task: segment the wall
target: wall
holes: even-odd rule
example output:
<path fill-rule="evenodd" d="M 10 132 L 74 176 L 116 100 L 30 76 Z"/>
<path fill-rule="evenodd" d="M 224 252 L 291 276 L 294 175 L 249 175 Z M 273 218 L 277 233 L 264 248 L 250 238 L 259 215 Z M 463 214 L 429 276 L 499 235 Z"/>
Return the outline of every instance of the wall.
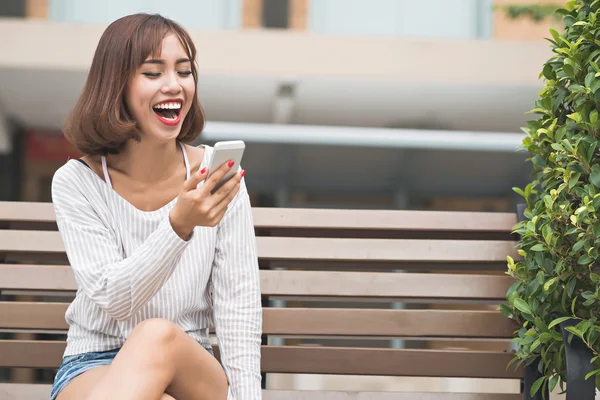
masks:
<path fill-rule="evenodd" d="M 173 3 L 161 0 L 115 0 L 93 1 L 67 0 L 50 0 L 49 5 L 49 19 L 56 21 L 61 21 L 91 23 L 107 23 L 128 14 L 139 12 L 159 13 L 175 20 L 189 28 L 220 29 L 232 29 L 241 27 L 241 0 L 179 0 L 176 7 Z"/>
<path fill-rule="evenodd" d="M 485 37 L 489 36 L 489 23 L 492 9 L 489 0 L 429 0 L 426 6 L 421 2 L 406 0 L 380 0 L 376 2 L 361 0 L 311 0 L 309 10 L 309 20 L 310 30 L 317 33 L 365 35 L 386 35 L 393 36 L 439 38 L 446 39 L 468 39 Z"/>

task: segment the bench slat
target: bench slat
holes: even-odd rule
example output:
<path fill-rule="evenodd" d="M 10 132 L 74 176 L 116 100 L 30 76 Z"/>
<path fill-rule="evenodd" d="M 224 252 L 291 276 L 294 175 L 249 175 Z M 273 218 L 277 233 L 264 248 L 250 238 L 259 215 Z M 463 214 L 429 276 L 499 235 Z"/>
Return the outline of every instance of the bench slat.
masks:
<path fill-rule="evenodd" d="M 517 327 L 500 313 L 492 311 L 424 310 L 336 309 L 308 308 L 265 308 L 263 312 L 263 333 L 269 335 L 299 335 L 413 337 L 468 338 L 512 338 Z M 0 329 L 67 330 L 68 326 L 64 317 L 69 303 L 9 302 L 0 302 Z"/>
<path fill-rule="evenodd" d="M 263 392 L 263 400 L 523 400 L 523 394 L 487 394 L 465 393 L 414 393 L 410 392 L 406 393 L 398 392 L 339 392 L 317 391 L 309 391 L 305 390 L 299 391 L 287 391 L 267 390 Z"/>
<path fill-rule="evenodd" d="M 269 373 L 296 373 L 397 376 L 446 377 L 498 378 L 521 378 L 523 374 L 522 368 L 516 371 L 512 368 L 505 368 L 514 355 L 504 352 L 417 350 L 331 347 L 285 346 L 262 346 L 261 371 Z M 0 367 L 56 368 L 60 363 L 66 343 L 58 341 L 0 340 Z M 218 347 L 214 351 L 218 356 Z"/>
<path fill-rule="evenodd" d="M 309 391 L 305 390 L 299 391 L 287 391 L 267 390 L 263 392 L 263 400 L 523 400 L 523 394 L 485 394 L 463 393 L 422 393 L 380 392 L 339 392 L 317 391 Z"/>
<path fill-rule="evenodd" d="M 430 274 L 406 273 L 346 272 L 322 271 L 262 271 L 260 272 L 262 294 L 266 296 L 291 296 L 384 298 L 397 299 L 446 299 L 504 301 L 507 290 L 514 282 L 513 278 L 506 275 Z M 0 290 L 20 290 L 75 291 L 77 287 L 70 266 L 53 265 L 0 264 Z"/>
<path fill-rule="evenodd" d="M 429 310 L 385 310 L 363 309 L 330 309 L 298 308 L 276 309 L 264 309 L 264 333 L 274 335 L 342 335 L 398 337 L 491 338 L 513 338 L 513 332 L 519 328 L 499 312 L 491 311 Z"/>
<path fill-rule="evenodd" d="M 0 222 L 29 222 L 50 223 L 54 223 L 56 219 L 52 203 L 44 202 L 19 202 L 0 202 Z"/>
<path fill-rule="evenodd" d="M 385 210 L 347 210 L 313 209 L 265 208 L 253 207 L 253 217 L 256 228 L 279 228 L 338 229 L 431 231 L 478 232 L 510 232 L 517 221 L 515 213 L 467 212 Z M 56 221 L 52 203 L 20 202 L 0 202 L 0 221 L 13 222 L 36 222 L 51 223 Z"/>
<path fill-rule="evenodd" d="M 390 392 L 373 392 L 327 391 L 305 390 L 298 391 L 282 390 L 263 390 L 263 400 L 522 400 L 523 394 L 482 394 L 460 393 L 412 393 Z M 43 384 L 14 384 L 0 383 L 0 400 L 47 400 L 51 389 L 51 385 Z"/>
<path fill-rule="evenodd" d="M 505 263 L 507 254 L 517 259 L 516 242 L 508 241 L 446 240 L 384 239 L 354 239 L 320 238 L 257 237 L 258 259 L 275 261 L 290 260 L 330 261 L 339 262 L 409 262 L 496 263 Z M 0 252 L 11 253 L 64 253 L 64 246 L 59 232 L 53 231 L 0 230 Z"/>

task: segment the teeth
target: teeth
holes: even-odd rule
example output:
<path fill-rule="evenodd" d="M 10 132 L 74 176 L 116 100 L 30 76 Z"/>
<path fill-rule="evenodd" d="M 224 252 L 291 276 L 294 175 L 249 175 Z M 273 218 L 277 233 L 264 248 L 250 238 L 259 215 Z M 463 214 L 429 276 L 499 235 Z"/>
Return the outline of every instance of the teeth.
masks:
<path fill-rule="evenodd" d="M 181 107 L 181 103 L 177 102 L 173 103 L 163 103 L 155 105 L 153 108 L 162 109 L 180 109 Z"/>

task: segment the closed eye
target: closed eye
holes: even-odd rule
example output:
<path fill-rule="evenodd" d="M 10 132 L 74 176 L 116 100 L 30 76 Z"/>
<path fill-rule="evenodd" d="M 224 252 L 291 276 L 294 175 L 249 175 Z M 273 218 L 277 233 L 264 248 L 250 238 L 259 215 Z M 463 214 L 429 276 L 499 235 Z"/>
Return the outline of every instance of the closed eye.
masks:
<path fill-rule="evenodd" d="M 188 76 L 192 74 L 192 71 L 182 71 L 178 72 L 180 74 L 178 75 L 184 76 Z"/>
<path fill-rule="evenodd" d="M 159 77 L 160 75 L 160 73 L 147 72 L 143 72 L 142 74 L 149 77 Z"/>

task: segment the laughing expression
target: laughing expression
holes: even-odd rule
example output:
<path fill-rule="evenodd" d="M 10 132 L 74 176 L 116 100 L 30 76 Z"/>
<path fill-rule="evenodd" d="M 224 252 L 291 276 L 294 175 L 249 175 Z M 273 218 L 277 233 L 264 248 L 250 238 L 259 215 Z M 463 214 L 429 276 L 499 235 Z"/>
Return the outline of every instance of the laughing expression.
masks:
<path fill-rule="evenodd" d="M 170 34 L 163 39 L 160 53 L 149 56 L 129 81 L 125 96 L 125 100 L 128 108 L 142 133 L 142 140 L 151 139 L 163 142 L 169 141 L 178 137 L 184 119 L 190 109 L 193 98 L 195 96 L 196 84 L 192 74 L 192 66 L 189 57 L 176 35 Z"/>

